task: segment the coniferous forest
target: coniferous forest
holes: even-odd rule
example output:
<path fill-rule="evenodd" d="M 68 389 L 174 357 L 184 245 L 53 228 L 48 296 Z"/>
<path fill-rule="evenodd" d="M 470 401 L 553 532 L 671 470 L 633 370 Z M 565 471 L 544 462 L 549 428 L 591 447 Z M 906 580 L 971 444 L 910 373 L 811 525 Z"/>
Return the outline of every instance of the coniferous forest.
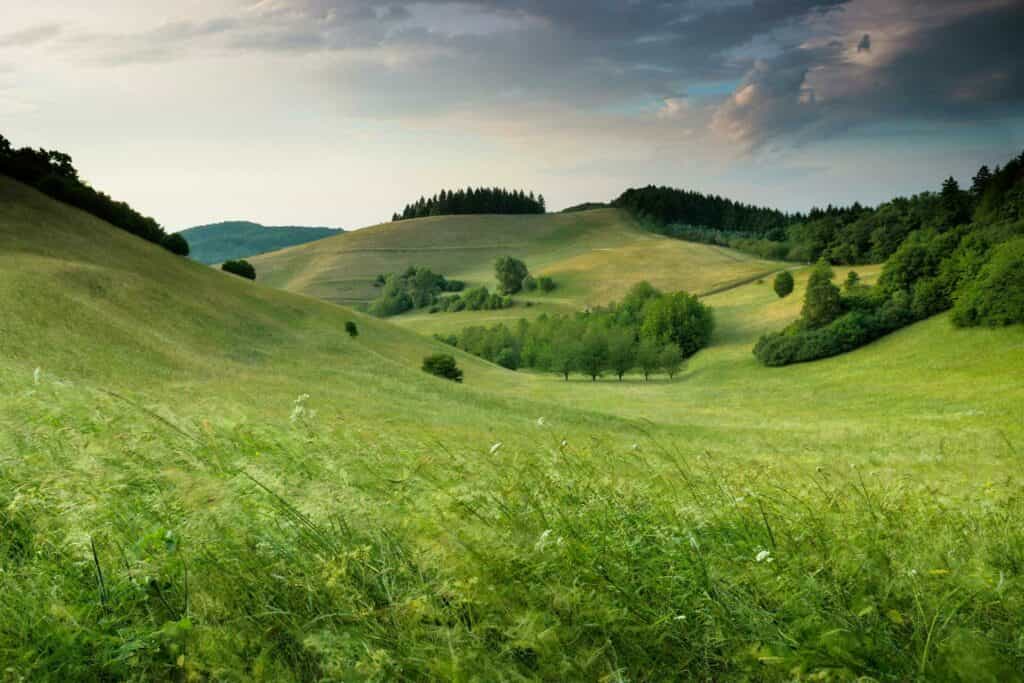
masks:
<path fill-rule="evenodd" d="M 406 206 L 401 213 L 396 213 L 392 216 L 393 221 L 444 215 L 483 214 L 546 214 L 545 196 L 522 190 L 510 190 L 502 188 L 482 188 L 443 190 L 431 197 L 422 197 L 417 201 Z"/>

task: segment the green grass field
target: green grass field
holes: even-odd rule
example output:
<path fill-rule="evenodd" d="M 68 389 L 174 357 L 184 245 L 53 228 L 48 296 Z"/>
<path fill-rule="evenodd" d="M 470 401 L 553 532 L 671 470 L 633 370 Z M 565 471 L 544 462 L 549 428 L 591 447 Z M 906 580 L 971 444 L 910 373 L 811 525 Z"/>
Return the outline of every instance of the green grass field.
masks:
<path fill-rule="evenodd" d="M 715 337 L 676 380 L 586 381 L 504 370 L 455 351 L 467 379 L 459 386 L 421 373 L 421 357 L 444 347 L 411 330 L 327 303 L 235 278 L 170 254 L 0 177 L 0 664 L 9 680 L 941 680 L 1020 681 L 1024 667 L 1024 503 L 1019 472 L 1024 438 L 1024 328 L 955 330 L 941 315 L 843 357 L 774 370 L 758 366 L 749 350 L 757 336 L 796 317 L 806 273 L 797 272 L 797 291 L 784 301 L 758 281 L 706 296 L 718 319 Z M 522 255 L 538 270 L 562 275 L 566 308 L 588 297 L 615 298 L 637 276 L 668 289 L 680 286 L 645 275 L 685 258 L 679 277 L 695 292 L 753 277 L 778 265 L 730 260 L 731 252 L 669 242 L 622 227 L 619 213 L 509 220 L 509 235 L 555 246 Z M 349 235 L 318 242 L 319 257 L 282 259 L 278 274 L 256 263 L 267 283 L 319 297 L 318 274 L 370 256 L 329 252 Z M 469 264 L 464 251 L 423 263 L 424 247 L 441 238 L 424 233 L 409 262 L 486 277 L 494 251 Z M 458 221 L 464 231 L 444 237 L 466 244 L 483 218 Z M 409 250 L 413 234 L 395 234 L 393 243 Z M 342 328 L 351 319 L 361 331 L 353 341 Z M 641 238 L 659 255 L 645 262 Z M 416 232 L 412 223 L 378 229 Z"/>

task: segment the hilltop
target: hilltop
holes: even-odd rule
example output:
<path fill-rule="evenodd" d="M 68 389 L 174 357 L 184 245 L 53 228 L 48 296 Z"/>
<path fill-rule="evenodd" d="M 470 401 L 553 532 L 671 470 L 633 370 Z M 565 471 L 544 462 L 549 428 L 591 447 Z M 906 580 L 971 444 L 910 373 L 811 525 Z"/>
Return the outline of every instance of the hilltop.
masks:
<path fill-rule="evenodd" d="M 191 250 L 189 255 L 195 260 L 208 265 L 216 264 L 228 260 L 244 258 L 337 235 L 344 231 L 339 228 L 291 226 L 265 226 L 251 221 L 227 221 L 184 229 L 178 233 L 188 241 Z"/>

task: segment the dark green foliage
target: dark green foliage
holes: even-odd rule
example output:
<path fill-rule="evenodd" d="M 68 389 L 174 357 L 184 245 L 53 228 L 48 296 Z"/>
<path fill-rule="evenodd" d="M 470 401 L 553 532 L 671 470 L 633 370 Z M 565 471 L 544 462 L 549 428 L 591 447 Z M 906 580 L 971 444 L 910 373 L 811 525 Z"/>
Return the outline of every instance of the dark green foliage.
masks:
<path fill-rule="evenodd" d="M 576 365 L 578 370 L 595 381 L 607 367 L 609 347 L 607 336 L 597 329 L 591 327 L 584 336 L 580 347 Z"/>
<path fill-rule="evenodd" d="M 953 311 L 953 322 L 959 326 L 1002 326 L 1024 322 L 1024 237 L 1004 243 L 996 249 L 990 261 L 981 271 L 978 277 L 961 291 Z"/>
<path fill-rule="evenodd" d="M 846 280 L 844 281 L 843 288 L 845 292 L 849 293 L 855 291 L 860 286 L 861 282 L 859 274 L 855 271 L 850 270 L 847 274 Z"/>
<path fill-rule="evenodd" d="M 536 291 L 538 287 L 537 280 L 531 275 L 527 275 L 522 282 L 522 290 L 527 292 L 531 292 Z"/>
<path fill-rule="evenodd" d="M 607 203 L 595 202 L 587 202 L 562 209 L 561 213 L 571 213 L 587 211 L 598 209 L 606 209 L 611 207 L 611 205 Z"/>
<path fill-rule="evenodd" d="M 449 302 L 440 294 L 448 292 L 457 292 L 463 289 L 465 283 L 455 280 L 449 280 L 427 268 L 411 266 L 402 274 L 379 274 L 373 283 L 382 288 L 380 295 L 369 306 L 369 312 L 379 317 L 393 316 L 414 309 L 438 306 L 438 310 L 448 310 Z"/>
<path fill-rule="evenodd" d="M 533 192 L 526 193 L 522 190 L 509 190 L 501 188 L 469 188 L 464 190 L 444 190 L 430 198 L 422 197 L 417 201 L 406 206 L 402 213 L 393 214 L 392 221 L 443 215 L 488 214 L 542 214 L 547 212 L 543 195 L 535 196 Z"/>
<path fill-rule="evenodd" d="M 607 368 L 621 381 L 624 375 L 635 367 L 637 363 L 637 348 L 635 334 L 629 328 L 617 328 L 609 331 L 607 335 Z"/>
<path fill-rule="evenodd" d="M 27 148 L 15 149 L 7 139 L 0 135 L 0 174 L 7 175 L 33 187 L 51 197 L 87 212 L 119 228 L 156 244 L 163 244 L 166 234 L 162 227 L 152 218 L 144 216 L 125 203 L 113 200 L 107 195 L 96 190 L 80 179 L 69 155 L 56 151 Z"/>
<path fill-rule="evenodd" d="M 675 375 L 679 373 L 683 366 L 684 361 L 681 353 L 679 347 L 673 344 L 670 344 L 663 347 L 659 354 L 659 366 L 663 369 L 670 379 L 674 379 Z"/>
<path fill-rule="evenodd" d="M 435 354 L 424 358 L 422 368 L 423 371 L 433 375 L 459 383 L 463 382 L 463 371 L 459 369 L 453 356 L 445 354 Z"/>
<path fill-rule="evenodd" d="M 679 347 L 684 357 L 689 357 L 709 343 L 714 324 L 711 309 L 703 304 L 694 296 L 684 292 L 679 292 L 650 300 L 645 306 L 640 333 L 642 337 L 652 339 L 664 344 L 673 343 Z"/>
<path fill-rule="evenodd" d="M 524 279 L 529 275 L 528 269 L 524 262 L 513 257 L 505 256 L 497 259 L 495 263 L 495 276 L 498 283 L 498 289 L 501 294 L 508 295 L 518 293 L 522 288 Z"/>
<path fill-rule="evenodd" d="M 340 234 L 344 230 L 324 227 L 267 226 L 247 221 L 229 221 L 209 225 L 197 226 L 180 232 L 188 240 L 191 247 L 191 256 L 194 260 L 210 265 L 228 260 L 244 258 L 318 240 Z"/>
<path fill-rule="evenodd" d="M 663 368 L 661 353 L 662 349 L 658 345 L 656 341 L 649 339 L 644 339 L 638 344 L 636 355 L 636 364 L 644 376 L 646 382 L 650 375 Z"/>
<path fill-rule="evenodd" d="M 506 367 L 529 367 L 556 373 L 567 380 L 571 372 L 578 372 L 595 380 L 608 371 L 620 379 L 638 366 L 648 378 L 651 373 L 664 369 L 665 346 L 672 347 L 680 360 L 708 343 L 713 323 L 711 310 L 686 293 L 663 294 L 644 281 L 631 288 L 621 303 L 572 315 L 549 316 L 543 315 L 532 321 L 520 320 L 512 329 L 504 323 L 488 328 L 478 326 L 465 328 L 460 335 L 442 339 L 447 343 Z M 673 375 L 679 366 L 673 365 Z"/>
<path fill-rule="evenodd" d="M 186 239 L 178 233 L 170 233 L 162 240 L 162 246 L 172 253 L 181 256 L 188 256 L 190 252 L 190 246 Z"/>
<path fill-rule="evenodd" d="M 832 283 L 833 271 L 826 261 L 820 261 L 812 272 L 808 281 L 802 313 L 802 321 L 807 328 L 811 329 L 824 326 L 836 319 L 842 313 L 843 307 L 839 289 Z"/>
<path fill-rule="evenodd" d="M 252 280 L 256 280 L 256 272 L 252 264 L 245 260 L 230 260 L 225 262 L 221 265 L 221 269 L 226 272 L 245 278 Z"/>
<path fill-rule="evenodd" d="M 786 227 L 792 220 L 790 216 L 777 210 L 747 205 L 720 197 L 666 187 L 648 186 L 644 188 L 627 190 L 613 202 L 613 206 L 629 210 L 636 215 L 652 220 L 662 225 L 680 224 L 729 231 L 741 230 L 763 236 L 773 229 Z"/>
<path fill-rule="evenodd" d="M 547 276 L 543 276 L 538 279 L 538 286 L 542 292 L 548 293 L 552 291 L 556 288 L 556 284 L 552 278 Z"/>
<path fill-rule="evenodd" d="M 778 273 L 774 279 L 773 286 L 775 293 L 781 298 L 788 296 L 794 290 L 794 279 L 792 275 L 789 271 L 783 271 Z"/>
<path fill-rule="evenodd" d="M 357 325 L 354 321 L 347 321 L 345 324 L 345 330 L 348 335 L 352 338 L 358 337 L 359 333 Z"/>

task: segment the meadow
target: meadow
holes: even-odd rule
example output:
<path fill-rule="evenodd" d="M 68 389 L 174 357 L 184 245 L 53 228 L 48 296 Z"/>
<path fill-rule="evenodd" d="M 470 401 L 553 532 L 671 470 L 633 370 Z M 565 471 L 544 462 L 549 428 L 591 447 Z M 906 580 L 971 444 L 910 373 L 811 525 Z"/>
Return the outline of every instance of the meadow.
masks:
<path fill-rule="evenodd" d="M 1021 680 L 1024 666 L 1024 506 L 1019 476 L 1024 430 L 1024 329 L 953 329 L 946 316 L 935 317 L 840 358 L 776 369 L 759 366 L 749 351 L 754 338 L 795 318 L 807 272 L 797 271 L 797 292 L 781 301 L 757 275 L 777 267 L 742 257 L 722 276 L 730 251 L 657 239 L 657 248 L 686 254 L 693 266 L 681 270 L 696 292 L 752 280 L 704 298 L 717 312 L 716 336 L 677 379 L 580 381 L 505 370 L 454 350 L 467 378 L 462 386 L 420 372 L 423 355 L 448 348 L 411 329 L 204 268 L 0 177 L 0 663 L 8 680 L 856 680 Z M 599 272 L 603 248 L 635 248 L 624 243 L 535 251 L 537 268 L 563 274 L 565 305 L 618 296 L 614 288 L 591 294 L 589 266 L 573 281 L 567 264 L 590 258 Z M 640 252 L 620 281 L 648 271 Z M 452 277 L 484 271 L 491 254 Z M 573 231 L 594 217 L 554 220 Z M 344 334 L 347 321 L 358 323 L 358 338 Z M 298 259 L 287 276 L 302 281 Z"/>

